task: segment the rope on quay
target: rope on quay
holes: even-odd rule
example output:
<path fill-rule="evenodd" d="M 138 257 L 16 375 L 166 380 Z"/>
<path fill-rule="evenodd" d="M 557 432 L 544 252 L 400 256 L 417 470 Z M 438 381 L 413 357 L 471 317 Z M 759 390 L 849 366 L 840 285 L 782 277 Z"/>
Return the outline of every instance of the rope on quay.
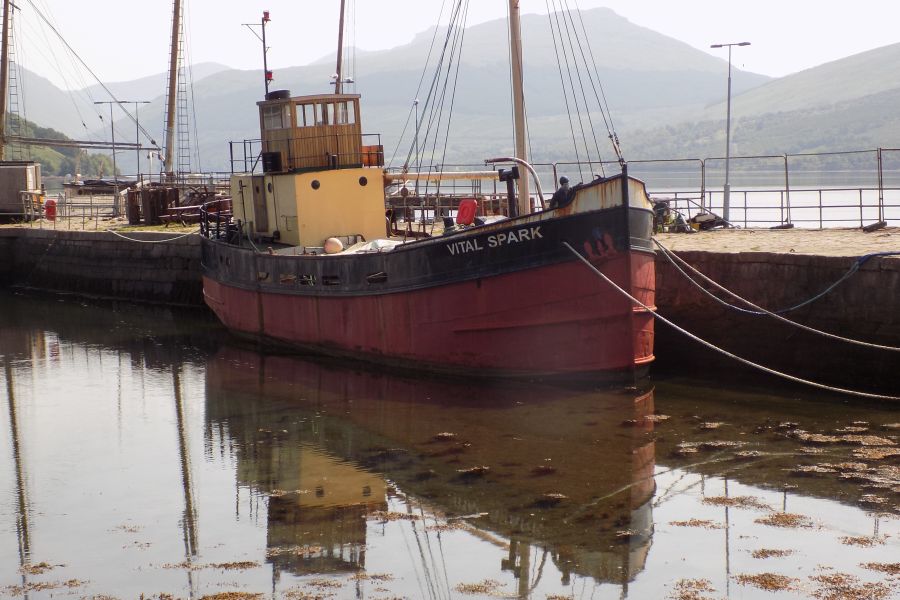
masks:
<path fill-rule="evenodd" d="M 900 347 L 881 345 L 845 337 L 819 330 L 786 318 L 777 313 L 786 311 L 769 311 L 740 296 L 716 282 L 685 261 L 654 238 L 654 243 L 662 250 L 664 255 L 669 261 L 688 281 L 713 300 L 726 307 L 741 313 L 760 316 L 766 315 L 786 324 L 791 325 L 805 331 L 831 339 L 868 348 L 893 352 L 900 352 Z M 680 267 L 679 262 L 705 281 L 726 294 L 755 310 L 749 310 L 731 304 L 720 298 L 702 286 Z M 841 279 L 815 298 L 818 299 L 858 270 L 860 265 L 874 256 L 883 256 L 900 255 L 900 252 L 882 252 L 861 257 Z M 811 303 L 811 299 L 803 304 Z"/>
<path fill-rule="evenodd" d="M 107 230 L 108 232 L 126 240 L 139 243 L 163 243 L 170 242 L 199 233 L 200 228 L 184 234 L 169 238 L 160 240 L 143 240 L 129 237 L 112 230 Z"/>
<path fill-rule="evenodd" d="M 832 392 L 876 400 L 900 401 L 900 396 L 883 395 L 835 387 L 804 379 L 758 364 L 729 352 L 691 333 L 662 316 L 655 310 L 644 304 L 610 279 L 593 265 L 567 242 L 563 240 L 562 244 L 566 248 L 591 270 L 622 295 L 629 299 L 634 304 L 641 307 L 654 315 L 654 318 L 660 321 L 691 339 L 714 351 L 745 365 L 793 382 Z"/>

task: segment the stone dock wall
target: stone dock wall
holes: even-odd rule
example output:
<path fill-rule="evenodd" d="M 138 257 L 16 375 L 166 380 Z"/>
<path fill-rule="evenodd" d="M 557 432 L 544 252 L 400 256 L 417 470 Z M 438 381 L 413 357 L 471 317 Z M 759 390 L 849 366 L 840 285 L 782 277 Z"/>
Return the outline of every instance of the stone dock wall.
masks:
<path fill-rule="evenodd" d="M 657 260 L 657 303 L 659 314 L 704 339 L 735 354 L 781 371 L 835 385 L 849 385 L 900 392 L 900 353 L 860 347 L 806 332 L 766 316 L 742 314 L 715 302 L 696 288 L 659 252 Z M 772 311 L 795 306 L 817 295 L 842 277 L 857 262 L 857 258 L 785 253 L 682 251 L 679 256 L 713 280 L 760 306 Z M 858 271 L 819 300 L 782 316 L 814 328 L 842 336 L 888 346 L 900 346 L 900 258 L 874 257 L 864 262 Z M 753 372 L 687 338 L 664 324 L 657 321 L 655 351 L 661 365 L 693 371 L 723 369 Z"/>
<path fill-rule="evenodd" d="M 9 285 L 97 297 L 123 299 L 177 305 L 202 305 L 202 295 L 199 236 L 194 235 L 172 240 L 174 234 L 151 232 L 130 232 L 121 236 L 110 232 L 86 232 L 23 228 L 0 229 L 0 280 Z"/>

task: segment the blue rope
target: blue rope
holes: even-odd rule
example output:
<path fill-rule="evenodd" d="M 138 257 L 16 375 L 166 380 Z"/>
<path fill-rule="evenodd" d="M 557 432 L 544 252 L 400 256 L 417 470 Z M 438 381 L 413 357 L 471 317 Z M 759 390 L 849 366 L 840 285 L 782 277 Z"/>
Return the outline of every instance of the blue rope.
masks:
<path fill-rule="evenodd" d="M 863 265 L 867 261 L 872 258 L 876 257 L 889 256 L 900 256 L 900 251 L 888 251 L 882 252 L 868 254 L 863 256 L 858 259 L 856 264 L 857 268 Z"/>
<path fill-rule="evenodd" d="M 806 306 L 825 296 L 857 272 L 865 262 L 875 257 L 890 256 L 895 256 L 900 255 L 900 251 L 893 251 L 889 252 L 881 252 L 868 254 L 861 257 L 853 264 L 846 274 L 819 294 L 803 302 L 792 307 L 776 311 L 771 311 L 777 314 L 785 314 Z M 756 314 L 764 314 L 766 313 L 755 311 L 747 311 Z"/>

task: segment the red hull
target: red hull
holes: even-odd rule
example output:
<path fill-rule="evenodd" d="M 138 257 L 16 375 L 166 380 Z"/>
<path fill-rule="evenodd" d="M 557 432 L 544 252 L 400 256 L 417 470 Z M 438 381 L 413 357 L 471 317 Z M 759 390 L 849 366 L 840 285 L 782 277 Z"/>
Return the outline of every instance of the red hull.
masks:
<path fill-rule="evenodd" d="M 344 297 L 265 293 L 228 286 L 204 276 L 204 293 L 208 304 L 226 326 L 236 332 L 327 353 L 434 370 L 468 368 L 472 374 L 523 375 L 630 372 L 653 361 L 653 315 L 639 307 L 633 308 L 631 303 L 577 260 L 478 279 L 401 293 Z M 604 273 L 652 309 L 655 295 L 654 256 L 646 252 L 625 252 L 596 264 Z"/>

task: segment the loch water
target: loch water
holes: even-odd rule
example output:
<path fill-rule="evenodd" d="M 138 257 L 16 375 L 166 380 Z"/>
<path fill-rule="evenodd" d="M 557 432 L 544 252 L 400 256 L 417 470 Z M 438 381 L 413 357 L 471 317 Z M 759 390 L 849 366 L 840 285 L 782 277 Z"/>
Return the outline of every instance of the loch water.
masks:
<path fill-rule="evenodd" d="M 636 390 L 599 390 L 538 382 L 496 384 L 466 376 L 436 379 L 286 354 L 268 354 L 232 338 L 205 312 L 3 292 L 0 306 L 0 598 L 486 598 L 900 598 L 900 407 L 774 386 L 767 378 L 739 386 L 654 374 Z"/>

